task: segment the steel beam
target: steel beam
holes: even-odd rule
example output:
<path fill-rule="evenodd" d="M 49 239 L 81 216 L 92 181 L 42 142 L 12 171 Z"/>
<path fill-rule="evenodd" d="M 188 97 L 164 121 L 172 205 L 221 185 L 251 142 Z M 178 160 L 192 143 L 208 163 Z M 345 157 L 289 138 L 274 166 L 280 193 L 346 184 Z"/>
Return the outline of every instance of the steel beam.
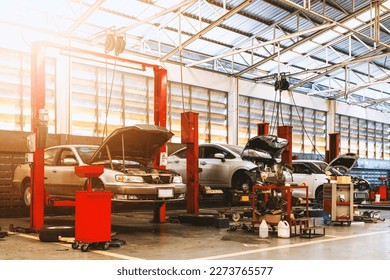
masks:
<path fill-rule="evenodd" d="M 377 41 L 373 38 L 355 30 L 356 29 L 351 28 L 340 22 L 333 20 L 314 11 L 309 8 L 306 8 L 289 0 L 278 0 L 281 2 L 301 11 L 308 13 L 320 18 L 329 23 L 334 23 L 340 27 L 356 34 L 374 42 L 378 43 L 387 47 L 390 47 L 390 45 L 386 44 L 387 43 Z"/>
<path fill-rule="evenodd" d="M 143 24 L 150 24 L 150 22 L 165 15 L 180 9 L 193 3 L 197 1 L 198 0 L 188 0 L 179 3 L 173 6 L 153 15 L 149 17 L 139 21 L 129 26 L 125 27 L 123 27 L 115 31 L 115 35 L 120 35 Z"/>
<path fill-rule="evenodd" d="M 97 0 L 79 19 L 75 22 L 72 25 L 64 34 L 65 37 L 69 37 L 78 27 L 94 13 L 101 5 L 106 0 Z"/>
<path fill-rule="evenodd" d="M 241 10 L 253 2 L 255 0 L 245 0 L 239 5 L 231 10 L 209 25 L 205 28 L 200 31 L 192 37 L 186 41 L 184 42 L 179 46 L 175 48 L 160 59 L 163 62 L 167 60 L 173 55 L 177 52 L 181 50 L 211 30 L 215 27 Z"/>
<path fill-rule="evenodd" d="M 292 50 L 297 47 L 305 43 L 310 41 L 316 37 L 323 34 L 329 30 L 327 29 L 323 29 L 307 37 L 302 39 L 286 48 L 280 51 L 280 55 Z M 260 66 L 261 65 L 265 64 L 265 63 L 274 59 L 278 56 L 278 52 L 264 59 L 239 72 L 234 76 L 240 76 Z M 341 20 L 340 19 L 339 23 L 344 23 L 353 18 L 369 10 L 370 6 L 368 5 L 353 13 L 345 17 Z"/>
<path fill-rule="evenodd" d="M 283 36 L 279 38 L 265 42 L 257 44 L 244 48 L 238 50 L 232 51 L 216 56 L 212 57 L 199 61 L 194 62 L 186 65 L 188 67 L 196 66 L 197 65 L 211 61 L 219 59 L 225 57 L 230 56 L 251 50 L 269 45 L 280 42 L 284 40 L 293 38 L 298 36 L 302 36 L 304 34 L 313 32 L 334 26 L 334 24 L 327 24 L 323 25 L 311 28 L 295 33 Z"/>
<path fill-rule="evenodd" d="M 325 76 L 346 66 L 353 64 L 360 63 L 365 61 L 369 61 L 389 55 L 388 51 L 381 54 L 375 55 L 373 54 L 376 53 L 386 49 L 387 48 L 383 47 L 379 49 L 375 49 L 363 55 L 363 56 L 348 60 L 345 61 L 328 67 L 324 67 L 320 68 L 322 69 L 326 68 L 327 70 L 322 73 L 320 73 L 302 81 L 297 84 L 293 85 L 290 89 L 294 89 L 300 87 L 305 84 L 313 81 L 321 77 Z"/>

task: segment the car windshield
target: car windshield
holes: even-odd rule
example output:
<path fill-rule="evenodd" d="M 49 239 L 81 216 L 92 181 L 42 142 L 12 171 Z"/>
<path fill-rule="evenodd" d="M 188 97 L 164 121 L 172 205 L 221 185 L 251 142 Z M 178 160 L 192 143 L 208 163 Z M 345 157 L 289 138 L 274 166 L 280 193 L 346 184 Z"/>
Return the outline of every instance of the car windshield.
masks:
<path fill-rule="evenodd" d="M 221 146 L 225 147 L 230 150 L 234 152 L 234 153 L 241 154 L 243 150 L 243 147 L 235 145 L 223 145 Z"/>
<path fill-rule="evenodd" d="M 316 163 L 312 163 L 313 167 L 315 166 L 316 169 L 321 170 L 322 173 L 325 174 L 326 174 L 326 171 L 328 171 L 334 176 L 338 176 L 342 175 L 341 172 L 334 168 L 330 167 L 329 166 L 327 163 L 323 162 L 314 162 Z"/>
<path fill-rule="evenodd" d="M 76 149 L 79 155 L 84 163 L 88 163 L 90 160 L 92 156 L 96 151 L 99 148 L 96 146 L 85 146 L 83 147 L 76 147 Z"/>

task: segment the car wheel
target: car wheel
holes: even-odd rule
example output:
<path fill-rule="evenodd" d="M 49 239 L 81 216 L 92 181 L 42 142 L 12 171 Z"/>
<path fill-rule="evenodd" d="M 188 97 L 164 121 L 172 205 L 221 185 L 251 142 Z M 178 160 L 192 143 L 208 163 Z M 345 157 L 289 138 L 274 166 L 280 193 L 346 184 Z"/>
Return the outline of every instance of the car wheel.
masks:
<path fill-rule="evenodd" d="M 252 189 L 252 184 L 253 186 L 251 179 L 247 176 L 242 174 L 238 176 L 237 177 L 233 182 L 233 189 L 239 190 L 244 192 L 245 193 L 250 192 Z"/>
<path fill-rule="evenodd" d="M 317 202 L 320 206 L 323 206 L 323 186 L 319 186 L 316 191 L 315 193 L 315 197 Z"/>
<path fill-rule="evenodd" d="M 25 206 L 29 207 L 31 204 L 31 197 L 30 182 L 25 183 L 27 184 L 24 184 L 23 190 L 24 188 L 23 197 L 23 201 Z"/>

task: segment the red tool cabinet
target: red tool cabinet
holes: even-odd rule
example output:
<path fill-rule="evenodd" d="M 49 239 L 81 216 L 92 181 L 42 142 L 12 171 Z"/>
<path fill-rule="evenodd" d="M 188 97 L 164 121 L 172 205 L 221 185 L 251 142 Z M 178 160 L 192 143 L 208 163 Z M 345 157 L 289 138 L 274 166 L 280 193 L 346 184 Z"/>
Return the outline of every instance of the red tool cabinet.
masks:
<path fill-rule="evenodd" d="M 89 191 L 80 191 L 76 192 L 75 235 L 76 240 L 84 243 L 103 242 L 109 242 L 111 239 L 111 201 L 112 193 L 103 191 L 87 192 Z"/>
<path fill-rule="evenodd" d="M 100 247 L 105 250 L 109 248 L 111 237 L 111 204 L 112 192 L 106 191 L 92 191 L 91 177 L 99 177 L 104 172 L 104 168 L 101 166 L 77 166 L 75 169 L 75 173 L 80 177 L 88 177 L 87 187 L 87 191 L 76 191 L 75 216 L 75 240 L 72 244 L 72 249 L 77 249 L 81 243 L 81 250 L 85 253 L 91 244 L 94 247 Z"/>

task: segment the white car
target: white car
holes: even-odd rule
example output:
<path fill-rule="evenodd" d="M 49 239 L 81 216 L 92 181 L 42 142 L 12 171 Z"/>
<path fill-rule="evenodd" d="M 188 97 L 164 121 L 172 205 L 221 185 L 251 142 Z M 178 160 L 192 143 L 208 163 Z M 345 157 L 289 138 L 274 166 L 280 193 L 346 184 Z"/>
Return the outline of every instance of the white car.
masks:
<path fill-rule="evenodd" d="M 255 136 L 248 141 L 245 147 L 235 145 L 221 144 L 214 144 L 208 143 L 199 145 L 199 167 L 201 171 L 199 174 L 199 184 L 214 189 L 232 189 L 247 192 L 251 190 L 253 185 L 257 184 L 261 184 L 261 173 L 266 173 L 266 183 L 284 185 L 285 181 L 290 179 L 285 176 L 291 176 L 291 169 L 287 173 L 285 167 L 279 158 L 284 149 L 288 144 L 287 140 L 271 135 L 265 135 L 261 136 Z M 182 148 L 169 156 L 168 161 L 167 168 L 178 172 L 186 183 L 186 148 Z"/>
<path fill-rule="evenodd" d="M 315 199 L 321 206 L 323 201 L 323 184 L 328 182 L 326 173 L 328 172 L 333 176 L 347 175 L 352 168 L 356 165 L 358 158 L 357 154 L 349 153 L 343 154 L 334 159 L 331 163 L 327 164 L 326 162 L 318 160 L 292 160 L 293 174 L 293 180 L 300 185 L 305 184 L 308 186 L 308 199 Z M 370 186 L 369 182 L 364 179 L 353 176 L 351 176 L 351 180 L 354 185 L 354 202 L 360 202 L 367 199 L 369 194 Z M 301 189 L 297 189 L 293 191 L 293 196 L 304 198 L 306 193 Z"/>

